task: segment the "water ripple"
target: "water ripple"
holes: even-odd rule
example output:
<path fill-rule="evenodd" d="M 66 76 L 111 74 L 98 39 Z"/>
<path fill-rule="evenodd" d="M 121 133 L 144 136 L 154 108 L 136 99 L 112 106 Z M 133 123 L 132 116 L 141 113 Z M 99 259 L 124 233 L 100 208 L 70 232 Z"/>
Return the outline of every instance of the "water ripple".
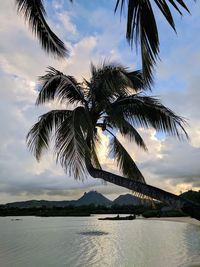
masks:
<path fill-rule="evenodd" d="M 33 267 L 37 266 L 48 267 L 104 267 L 109 266 L 122 267 L 187 267 L 195 267 L 200 266 L 200 232 L 200 228 L 191 226 L 187 224 L 138 220 L 126 222 L 98 221 L 97 217 L 94 216 L 89 218 L 25 218 L 19 223 L 13 223 L 10 219 L 0 218 L 0 234 L 1 238 L 0 247 L 0 266 L 5 267 L 15 266 L 16 267 Z"/>
<path fill-rule="evenodd" d="M 109 233 L 108 232 L 98 231 L 86 231 L 84 232 L 79 232 L 76 234 L 91 236 L 95 236 L 108 235 Z"/>

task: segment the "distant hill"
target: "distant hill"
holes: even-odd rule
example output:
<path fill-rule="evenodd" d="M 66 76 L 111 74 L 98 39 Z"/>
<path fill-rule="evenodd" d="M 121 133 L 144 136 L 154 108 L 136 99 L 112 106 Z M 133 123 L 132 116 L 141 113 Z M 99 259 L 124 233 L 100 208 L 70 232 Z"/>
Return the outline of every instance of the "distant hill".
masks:
<path fill-rule="evenodd" d="M 122 195 L 121 195 L 113 201 L 110 200 L 97 191 L 91 191 L 89 192 L 85 192 L 83 196 L 77 200 L 69 200 L 57 201 L 37 200 L 33 200 L 18 202 L 8 203 L 4 205 L 0 205 L 1 207 L 14 208 L 33 208 L 48 207 L 46 208 L 58 207 L 75 206 L 90 205 L 92 204 L 96 206 L 109 206 L 116 205 L 120 206 L 127 205 L 141 205 L 145 204 L 141 201 L 141 199 L 137 197 L 130 194 Z"/>
<path fill-rule="evenodd" d="M 81 198 L 76 201 L 75 205 L 77 206 L 86 205 L 90 205 L 90 204 L 106 206 L 112 205 L 112 201 L 108 199 L 101 194 L 96 191 L 91 191 L 87 193 L 85 191 L 84 195 Z"/>
<path fill-rule="evenodd" d="M 140 198 L 134 196 L 130 194 L 124 194 L 126 195 L 121 195 L 114 200 L 113 203 L 113 204 L 121 206 L 124 205 L 141 205 L 143 204 Z"/>
<path fill-rule="evenodd" d="M 93 204 L 97 206 L 100 205 L 104 206 L 108 206 L 112 205 L 112 201 L 108 199 L 101 194 L 96 191 L 91 191 L 89 192 L 84 194 L 81 198 L 77 200 L 61 201 L 57 201 L 37 200 L 33 200 L 18 202 L 8 203 L 4 205 L 1 205 L 10 208 L 32 208 L 36 207 L 37 208 L 44 207 L 44 206 L 48 208 L 55 207 L 62 207 L 71 206 L 69 205 L 75 206 L 88 205 Z"/>

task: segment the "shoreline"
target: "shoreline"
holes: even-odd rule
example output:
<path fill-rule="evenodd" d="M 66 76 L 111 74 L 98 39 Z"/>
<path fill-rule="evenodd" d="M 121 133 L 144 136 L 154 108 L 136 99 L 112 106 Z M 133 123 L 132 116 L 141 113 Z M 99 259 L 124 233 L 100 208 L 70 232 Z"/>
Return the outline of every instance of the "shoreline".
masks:
<path fill-rule="evenodd" d="M 175 222 L 186 223 L 200 226 L 200 221 L 197 220 L 193 218 L 189 217 L 158 217 L 160 218 L 156 217 L 151 217 L 153 218 L 147 218 L 144 220 L 148 220 L 163 221 Z"/>

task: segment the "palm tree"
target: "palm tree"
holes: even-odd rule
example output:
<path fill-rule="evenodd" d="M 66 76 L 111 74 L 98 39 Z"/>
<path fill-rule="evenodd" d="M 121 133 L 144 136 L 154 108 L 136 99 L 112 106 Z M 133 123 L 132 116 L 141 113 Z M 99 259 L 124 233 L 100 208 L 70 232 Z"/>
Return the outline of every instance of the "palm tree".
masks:
<path fill-rule="evenodd" d="M 172 28 L 176 31 L 174 22 L 170 7 L 171 7 L 181 15 L 182 15 L 181 8 L 189 13 L 189 10 L 183 0 L 156 0 L 152 1 L 148 0 L 116 0 L 115 13 L 120 7 L 120 13 L 122 14 L 127 2 L 127 24 L 126 37 L 132 48 L 134 39 L 137 46 L 141 46 L 141 58 L 145 83 L 150 87 L 153 82 L 153 72 L 159 53 L 159 35 L 156 20 L 152 6 L 152 2 L 162 14 Z M 52 32 L 45 19 L 46 13 L 42 0 L 15 0 L 17 5 L 18 12 L 23 14 L 34 34 L 36 35 L 45 51 L 61 58 L 69 54 L 63 42 Z M 73 2 L 73 0 L 68 1 Z"/>
<path fill-rule="evenodd" d="M 55 143 L 55 152 L 57 160 L 69 175 L 73 175 L 77 179 L 88 175 L 88 173 L 94 178 L 100 178 L 108 182 L 127 188 L 151 198 L 159 200 L 185 212 L 195 218 L 200 219 L 200 210 L 198 206 L 191 202 L 170 193 L 146 184 L 145 179 L 133 160 L 117 137 L 118 132 L 124 137 L 137 144 L 142 149 L 147 150 L 146 144 L 137 130 L 136 127 L 152 128 L 178 138 L 188 138 L 187 134 L 183 127 L 185 122 L 184 120 L 162 104 L 157 98 L 146 96 L 144 84 L 141 71 L 137 71 L 131 72 L 126 68 L 118 64 L 104 63 L 98 67 L 91 65 L 91 78 L 80 83 L 72 76 L 68 76 L 55 69 L 50 66 L 45 76 L 40 77 L 41 87 L 36 103 L 39 105 L 55 100 L 59 101 L 63 105 L 73 104 L 74 109 L 70 110 L 53 110 L 41 116 L 36 124 L 32 127 L 27 136 L 27 145 L 38 161 L 40 159 L 44 150 L 49 148 L 51 141 Z M 113 174 L 102 169 L 101 164 L 97 149 L 99 141 L 99 133 L 98 128 L 109 135 L 109 141 L 110 153 L 116 161 L 123 176 Z"/>
<path fill-rule="evenodd" d="M 134 40 L 137 48 L 137 46 L 141 46 L 141 55 L 142 67 L 145 81 L 150 87 L 153 82 L 153 73 L 154 67 L 158 58 L 159 52 L 159 36 L 156 19 L 152 6 L 158 9 L 162 14 L 172 28 L 176 32 L 175 24 L 170 8 L 171 7 L 181 15 L 182 15 L 181 7 L 184 11 L 190 12 L 184 1 L 180 0 L 153 0 L 155 1 L 147 0 L 117 0 L 115 11 L 115 13 L 120 6 L 120 11 L 121 15 L 126 4 L 128 8 L 127 15 L 127 24 L 126 37 L 132 48 Z"/>

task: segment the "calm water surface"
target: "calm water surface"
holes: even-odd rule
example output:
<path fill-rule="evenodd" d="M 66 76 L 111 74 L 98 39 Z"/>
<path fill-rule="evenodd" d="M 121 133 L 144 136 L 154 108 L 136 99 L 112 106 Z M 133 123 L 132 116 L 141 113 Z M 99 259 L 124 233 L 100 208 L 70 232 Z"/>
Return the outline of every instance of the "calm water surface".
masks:
<path fill-rule="evenodd" d="M 200 266 L 200 234 L 200 227 L 184 223 L 161 221 L 147 221 L 143 220 L 123 221 L 98 221 L 97 216 L 79 218 L 73 217 L 39 218 L 41 217 L 21 217 L 21 221 L 13 221 L 10 217 L 4 218 L 0 218 L 0 267 L 60 267 L 62 266 L 69 267 L 159 267 Z"/>

